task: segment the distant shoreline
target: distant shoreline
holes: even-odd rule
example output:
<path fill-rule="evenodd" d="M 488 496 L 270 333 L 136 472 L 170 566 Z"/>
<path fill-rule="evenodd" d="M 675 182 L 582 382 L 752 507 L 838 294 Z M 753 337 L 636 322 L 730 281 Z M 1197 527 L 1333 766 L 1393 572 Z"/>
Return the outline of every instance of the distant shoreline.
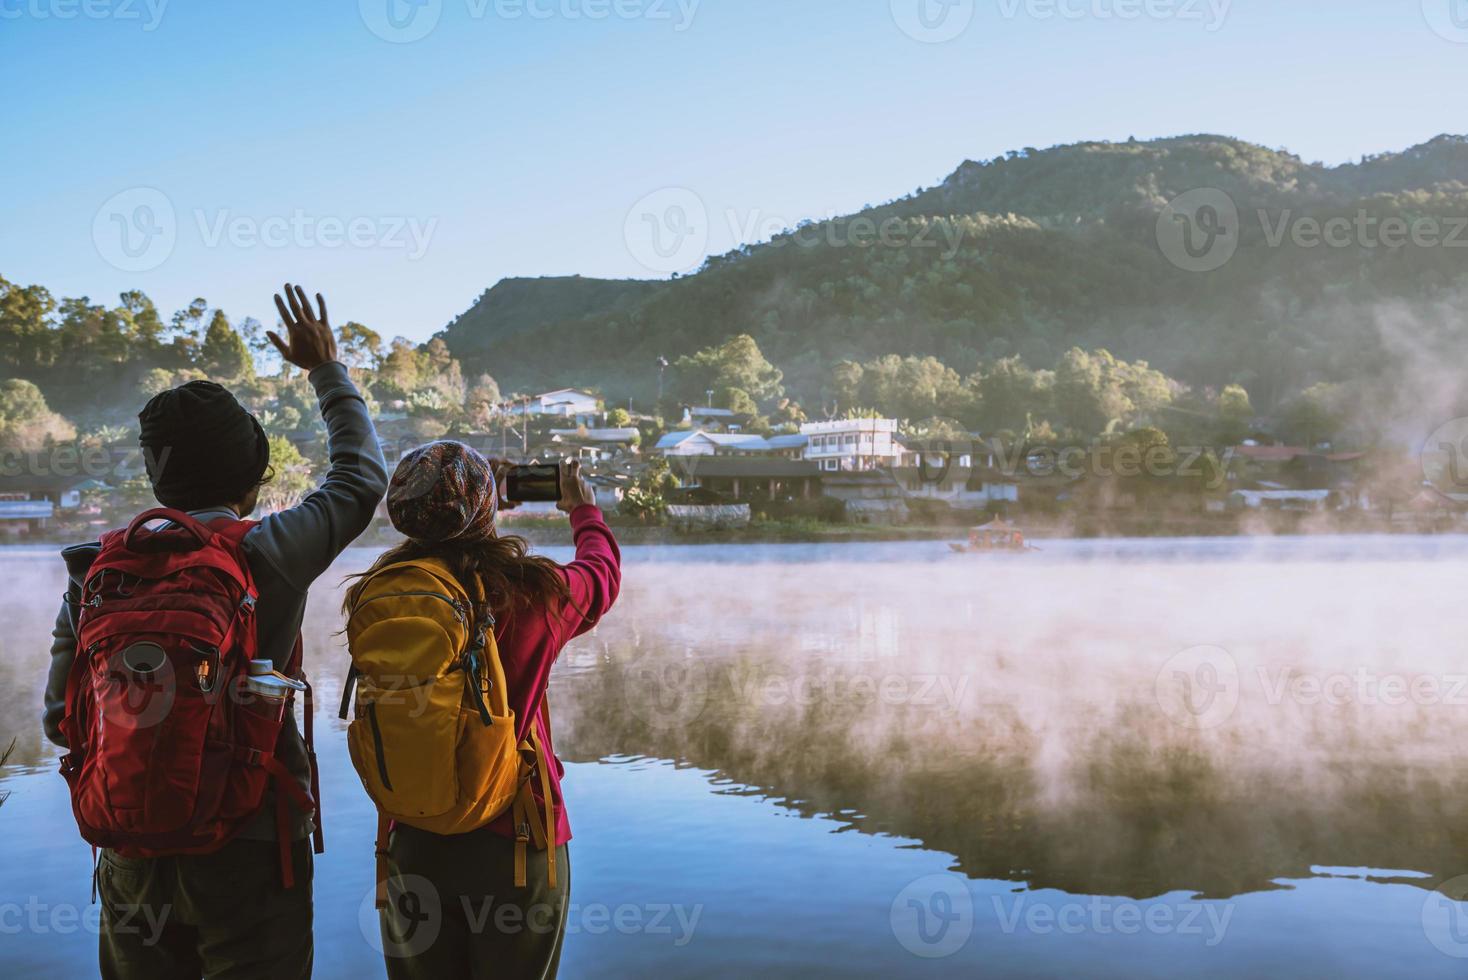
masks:
<path fill-rule="evenodd" d="M 1468 533 L 1468 526 L 1368 519 L 1339 520 L 1320 514 L 1255 514 L 1175 519 L 1108 517 L 1077 521 L 1010 518 L 1032 544 L 1051 539 L 1105 540 L 1134 538 L 1269 537 L 1305 535 L 1447 535 Z M 669 526 L 622 525 L 612 519 L 612 528 L 619 541 L 628 545 L 741 545 L 771 543 L 823 543 L 925 541 L 962 541 L 967 538 L 968 524 L 914 525 L 828 524 L 812 521 L 761 521 L 742 528 L 684 530 Z M 521 519 L 504 523 L 503 532 L 523 537 L 534 545 L 571 545 L 571 528 L 560 518 Z M 0 546 L 62 547 L 95 539 L 100 530 L 76 528 L 31 536 L 0 537 Z M 399 538 L 386 524 L 378 524 L 355 542 L 355 547 L 387 546 Z"/>

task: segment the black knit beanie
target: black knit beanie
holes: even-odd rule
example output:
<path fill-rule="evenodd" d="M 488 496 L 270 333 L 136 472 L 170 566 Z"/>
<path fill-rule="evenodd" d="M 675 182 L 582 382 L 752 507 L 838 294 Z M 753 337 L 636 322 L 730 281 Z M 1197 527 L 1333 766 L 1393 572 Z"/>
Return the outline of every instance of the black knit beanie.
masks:
<path fill-rule="evenodd" d="M 166 507 L 187 510 L 238 503 L 261 481 L 269 464 L 269 442 L 260 424 L 226 389 L 210 381 L 195 381 L 154 396 L 140 414 L 140 443 L 156 499 Z"/>

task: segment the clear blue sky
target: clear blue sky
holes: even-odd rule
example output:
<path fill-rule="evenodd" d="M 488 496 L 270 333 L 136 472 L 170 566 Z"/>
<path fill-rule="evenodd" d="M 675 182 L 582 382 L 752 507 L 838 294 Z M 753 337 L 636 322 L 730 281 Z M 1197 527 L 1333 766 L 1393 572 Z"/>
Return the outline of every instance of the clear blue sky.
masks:
<path fill-rule="evenodd" d="M 920 0 L 700 0 L 545 0 L 170 0 L 55 0 L 0 0 L 0 80 L 6 93 L 0 159 L 0 276 L 110 303 L 125 288 L 145 289 L 167 314 L 199 294 L 232 315 L 274 320 L 269 293 L 288 276 L 329 293 L 336 321 L 359 319 L 387 334 L 425 339 L 503 276 L 651 276 L 624 230 L 635 202 L 664 187 L 689 188 L 708 211 L 708 251 L 724 252 L 749 230 L 849 211 L 939 182 L 964 159 L 1081 140 L 1221 132 L 1334 163 L 1468 129 L 1461 107 L 1468 66 L 1467 0 L 963 0 L 932 29 L 940 35 L 973 18 L 953 40 L 926 44 L 900 29 Z M 133 188 L 155 188 L 175 213 L 173 238 L 131 239 L 140 268 L 117 251 L 123 230 L 161 228 L 157 198 Z M 434 28 L 412 43 L 390 43 L 389 3 L 408 33 Z M 326 248 L 355 218 L 359 242 Z M 279 225 L 298 213 L 313 223 L 304 232 Z M 273 246 L 251 240 L 253 230 L 281 234 Z M 419 251 L 402 220 L 416 224 L 427 248 Z M 1124 20 L 1129 3 L 1145 14 Z"/>

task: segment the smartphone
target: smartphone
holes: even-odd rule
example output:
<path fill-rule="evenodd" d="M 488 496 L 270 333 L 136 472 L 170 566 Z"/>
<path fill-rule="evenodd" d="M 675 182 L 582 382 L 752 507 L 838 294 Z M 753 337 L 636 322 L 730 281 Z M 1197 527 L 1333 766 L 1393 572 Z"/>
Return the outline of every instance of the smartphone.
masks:
<path fill-rule="evenodd" d="M 506 477 L 505 499 L 514 503 L 556 502 L 561 499 L 560 479 L 561 469 L 558 464 L 532 464 L 511 466 Z"/>

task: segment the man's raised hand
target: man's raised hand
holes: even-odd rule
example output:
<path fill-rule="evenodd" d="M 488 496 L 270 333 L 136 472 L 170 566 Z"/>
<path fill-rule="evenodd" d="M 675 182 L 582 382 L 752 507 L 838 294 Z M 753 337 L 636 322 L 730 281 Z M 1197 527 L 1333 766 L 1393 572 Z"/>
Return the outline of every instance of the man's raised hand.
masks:
<path fill-rule="evenodd" d="M 322 365 L 337 359 L 336 341 L 328 320 L 326 305 L 320 293 L 315 294 L 320 314 L 313 310 L 303 290 L 288 283 L 284 286 L 285 300 L 277 293 L 274 298 L 277 309 L 288 334 L 289 342 L 284 341 L 274 330 L 266 333 L 285 361 L 309 372 Z"/>

